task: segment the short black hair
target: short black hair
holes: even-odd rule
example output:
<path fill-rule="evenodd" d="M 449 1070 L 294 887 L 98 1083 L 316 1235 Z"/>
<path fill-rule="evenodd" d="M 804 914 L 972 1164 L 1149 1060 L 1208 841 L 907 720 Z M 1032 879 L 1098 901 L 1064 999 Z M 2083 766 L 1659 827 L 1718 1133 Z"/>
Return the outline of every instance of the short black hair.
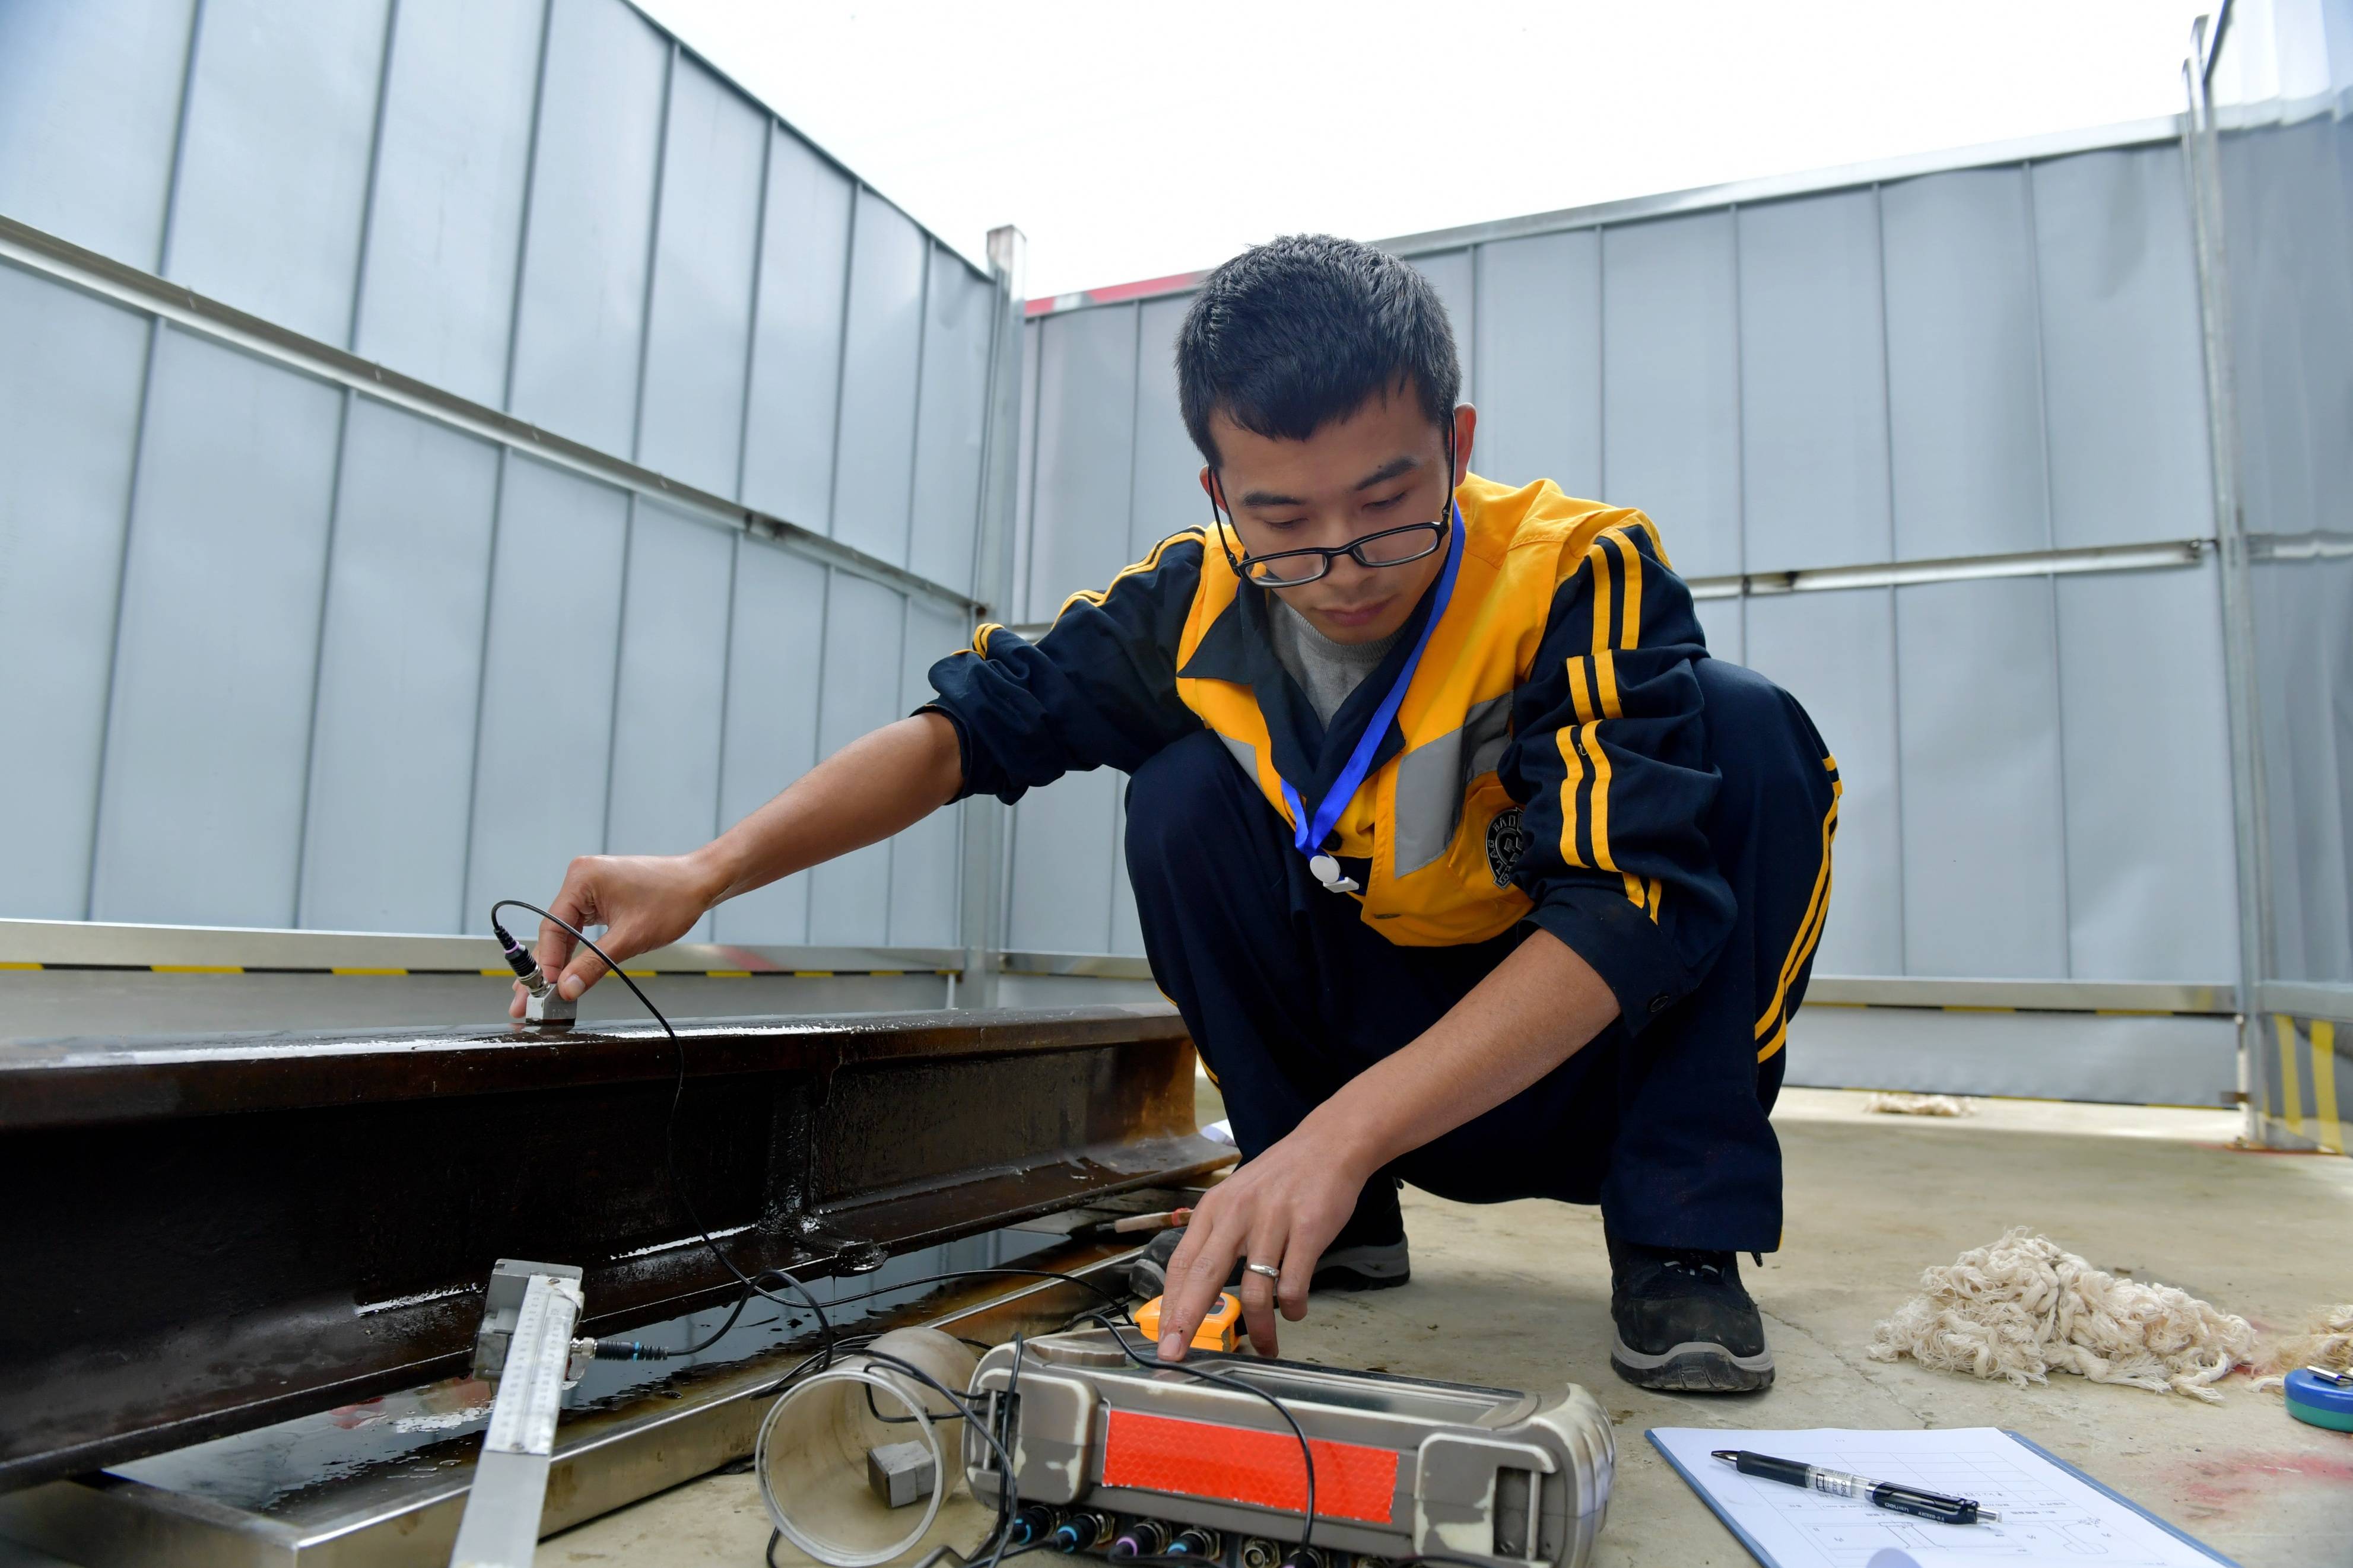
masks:
<path fill-rule="evenodd" d="M 1303 441 L 1326 424 L 1348 416 L 1371 398 L 1409 384 L 1429 419 L 1448 428 L 1461 384 L 1456 345 L 1444 304 L 1427 277 L 1406 261 L 1367 245 L 1326 235 L 1286 236 L 1246 250 L 1212 271 L 1188 310 L 1177 337 L 1176 355 L 1181 413 L 1192 440 L 1213 467 L 1219 461 L 1208 426 L 1213 410 L 1221 410 L 1240 427 L 1267 437 Z"/>

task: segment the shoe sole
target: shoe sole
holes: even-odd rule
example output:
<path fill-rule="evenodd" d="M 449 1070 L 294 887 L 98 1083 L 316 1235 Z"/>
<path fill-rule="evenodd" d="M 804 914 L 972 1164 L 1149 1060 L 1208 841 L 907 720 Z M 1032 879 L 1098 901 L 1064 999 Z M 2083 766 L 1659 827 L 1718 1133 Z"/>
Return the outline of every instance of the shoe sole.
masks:
<path fill-rule="evenodd" d="M 1393 1274 L 1376 1274 L 1345 1266 L 1320 1270 L 1311 1279 L 1310 1292 L 1335 1290 L 1351 1292 L 1390 1289 L 1409 1284 L 1410 1278 L 1409 1271 L 1400 1270 Z"/>
<path fill-rule="evenodd" d="M 1738 1393 L 1761 1391 L 1773 1385 L 1775 1372 L 1770 1348 L 1751 1356 L 1739 1356 L 1714 1342 L 1684 1342 L 1660 1354 L 1636 1352 L 1620 1337 L 1614 1339 L 1610 1358 L 1611 1369 L 1623 1380 L 1647 1389 L 1668 1392 Z"/>

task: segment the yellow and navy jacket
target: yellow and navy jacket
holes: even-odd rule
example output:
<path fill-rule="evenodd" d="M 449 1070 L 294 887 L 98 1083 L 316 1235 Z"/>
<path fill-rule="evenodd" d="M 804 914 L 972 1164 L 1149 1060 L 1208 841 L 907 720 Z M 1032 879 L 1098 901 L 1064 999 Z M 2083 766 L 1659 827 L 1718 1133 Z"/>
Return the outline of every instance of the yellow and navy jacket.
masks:
<path fill-rule="evenodd" d="M 1400 946 L 1483 942 L 1531 919 L 1595 967 L 1634 1026 L 1698 984 L 1735 922 L 1734 900 L 1703 831 L 1720 778 L 1707 761 L 1696 660 L 1708 657 L 1690 595 L 1644 514 L 1567 497 L 1548 480 L 1514 490 L 1471 475 L 1456 493 L 1466 531 L 1457 586 L 1366 778 L 1325 845 L 1361 888 L 1362 919 Z M 1214 731 L 1285 821 L 1284 779 L 1305 802 L 1321 799 L 1406 661 L 1432 605 L 1427 593 L 1381 667 L 1348 697 L 1327 731 L 1272 650 L 1265 591 L 1240 578 L 1217 541 L 1198 529 L 1171 536 L 1101 591 L 1074 594 L 1035 644 L 993 624 L 931 671 L 936 702 L 959 734 L 966 792 L 1011 800 L 1069 772 L 1107 765 L 1132 772 L 1160 749 L 1203 727 Z"/>

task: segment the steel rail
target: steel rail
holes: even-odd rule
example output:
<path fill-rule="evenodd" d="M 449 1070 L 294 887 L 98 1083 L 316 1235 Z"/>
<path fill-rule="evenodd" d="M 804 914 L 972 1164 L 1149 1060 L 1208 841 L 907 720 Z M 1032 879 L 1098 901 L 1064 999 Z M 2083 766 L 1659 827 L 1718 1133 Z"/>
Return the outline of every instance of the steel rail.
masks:
<path fill-rule="evenodd" d="M 100 1040 L 0 1047 L 0 1185 L 21 1195 L 0 1226 L 11 1285 L 0 1297 L 0 1489 L 93 1468 L 448 1376 L 466 1363 L 490 1266 L 499 1257 L 560 1258 L 586 1267 L 586 1332 L 607 1334 L 728 1300 L 738 1289 L 678 1194 L 743 1270 L 860 1271 L 894 1251 L 958 1237 L 1136 1188 L 1189 1183 L 1232 1159 L 1194 1129 L 1194 1057 L 1181 1023 L 1167 1008 L 888 1015 L 690 1024 L 676 1044 L 650 1026 L 551 1034 L 515 1029 L 252 1036 L 135 1044 Z"/>

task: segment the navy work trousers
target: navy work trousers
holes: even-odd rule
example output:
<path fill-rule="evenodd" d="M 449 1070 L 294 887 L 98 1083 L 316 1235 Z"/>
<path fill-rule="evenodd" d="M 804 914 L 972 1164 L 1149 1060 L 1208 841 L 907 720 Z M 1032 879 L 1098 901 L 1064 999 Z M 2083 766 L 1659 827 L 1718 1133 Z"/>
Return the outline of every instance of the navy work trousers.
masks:
<path fill-rule="evenodd" d="M 1736 926 L 1698 988 L 1635 1035 L 1617 1023 L 1528 1089 L 1399 1160 L 1393 1173 L 1426 1192 L 1468 1203 L 1539 1197 L 1600 1205 L 1608 1228 L 1624 1239 L 1663 1247 L 1773 1251 L 1781 1231 L 1781 1153 L 1767 1117 L 1784 1073 L 1779 1031 L 1757 1037 L 1788 963 L 1806 951 L 1790 981 L 1792 1013 L 1810 970 L 1809 910 L 1828 893 L 1827 848 L 1836 780 L 1811 724 L 1788 694 L 1739 666 L 1700 661 L 1711 760 L 1725 780 L 1705 829 L 1740 909 Z M 1264 1152 L 1356 1073 L 1417 1039 L 1535 929 L 1527 924 L 1482 943 L 1447 947 L 1395 946 L 1365 921 L 1356 900 L 1322 889 L 1291 844 L 1288 827 L 1213 734 L 1201 731 L 1166 748 L 1140 767 L 1129 784 L 1126 854 L 1147 952 L 1158 987 L 1176 1003 L 1221 1091 L 1244 1159 Z"/>

